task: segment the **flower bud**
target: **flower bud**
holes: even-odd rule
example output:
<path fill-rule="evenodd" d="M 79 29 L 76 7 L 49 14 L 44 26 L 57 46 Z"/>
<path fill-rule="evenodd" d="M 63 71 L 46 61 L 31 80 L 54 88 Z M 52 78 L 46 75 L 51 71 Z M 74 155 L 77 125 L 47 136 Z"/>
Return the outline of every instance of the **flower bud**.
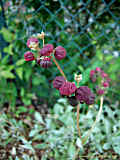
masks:
<path fill-rule="evenodd" d="M 35 60 L 34 54 L 32 52 L 28 51 L 24 54 L 24 57 L 25 61 L 31 61 Z"/>
<path fill-rule="evenodd" d="M 97 89 L 97 94 L 99 95 L 103 95 L 105 91 L 103 89 L 99 89 L 98 91 Z"/>
<path fill-rule="evenodd" d="M 59 46 L 55 48 L 55 52 L 54 55 L 57 60 L 62 60 L 66 55 L 66 50 L 61 46 Z"/>
<path fill-rule="evenodd" d="M 65 81 L 66 81 L 64 77 L 60 76 L 57 76 L 53 81 L 53 86 L 54 88 L 59 89 Z"/>
<path fill-rule="evenodd" d="M 54 48 L 52 44 L 46 44 L 40 51 L 40 55 L 43 56 L 51 56 L 49 55 L 53 52 L 53 48 Z"/>
<path fill-rule="evenodd" d="M 74 77 L 74 78 L 77 83 L 79 83 L 82 79 L 82 74 L 77 75 L 76 73 Z"/>
<path fill-rule="evenodd" d="M 78 102 L 75 96 L 70 96 L 72 97 L 67 97 L 68 101 L 71 106 L 77 106 Z"/>
<path fill-rule="evenodd" d="M 47 57 L 46 57 L 40 61 L 40 66 L 44 68 L 47 68 L 51 66 L 52 64 L 51 59 Z"/>
<path fill-rule="evenodd" d="M 41 59 L 39 58 L 38 57 L 36 61 L 38 65 L 40 65 Z"/>
<path fill-rule="evenodd" d="M 34 49 L 34 50 L 38 48 L 39 43 L 38 39 L 34 37 L 30 37 L 27 41 L 27 46 L 32 49 Z"/>
<path fill-rule="evenodd" d="M 108 76 L 109 75 L 104 72 L 101 73 L 102 78 L 107 78 Z"/>
<path fill-rule="evenodd" d="M 107 82 L 103 82 L 102 84 L 105 88 L 108 87 L 109 87 L 109 83 Z"/>
<path fill-rule="evenodd" d="M 74 93 L 76 92 L 74 91 L 78 88 L 75 86 L 75 83 L 69 82 L 64 82 L 62 86 L 61 86 L 59 90 L 61 95 L 65 95 L 68 96 Z"/>
<path fill-rule="evenodd" d="M 97 67 L 96 66 L 96 71 L 99 72 L 101 72 L 101 68 Z"/>
<path fill-rule="evenodd" d="M 90 73 L 90 78 L 92 78 L 95 74 L 95 70 L 91 70 Z"/>

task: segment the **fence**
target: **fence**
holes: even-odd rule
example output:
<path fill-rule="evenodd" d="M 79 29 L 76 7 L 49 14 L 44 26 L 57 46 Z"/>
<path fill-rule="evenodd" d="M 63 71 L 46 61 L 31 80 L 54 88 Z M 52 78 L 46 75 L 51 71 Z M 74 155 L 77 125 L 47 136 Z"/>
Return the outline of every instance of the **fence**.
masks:
<path fill-rule="evenodd" d="M 6 19 L 4 19 L 7 25 L 9 30 L 16 34 L 16 40 L 14 43 L 16 47 L 14 47 L 14 51 L 19 58 L 23 58 L 23 54 L 26 50 L 26 41 L 28 37 L 35 33 L 41 32 L 42 30 L 46 33 L 46 37 L 45 42 L 53 43 L 54 46 L 61 45 L 65 47 L 67 51 L 67 55 L 66 59 L 60 62 L 61 66 L 64 70 L 70 80 L 73 80 L 73 73 L 77 71 L 85 72 L 83 70 L 94 63 L 99 66 L 101 66 L 109 73 L 111 73 L 111 78 L 116 81 L 111 89 L 113 93 L 120 93 L 116 90 L 116 86 L 118 87 L 120 73 L 119 72 L 119 63 L 120 59 L 119 55 L 120 33 L 120 15 L 119 17 L 120 9 L 120 0 L 86 0 L 87 1 L 82 0 L 78 1 L 78 0 L 71 1 L 67 0 L 35 0 L 33 1 L 29 0 L 27 1 L 23 0 L 15 1 L 4 1 L 5 3 L 3 4 L 2 11 L 4 8 Z M 45 74 L 48 78 L 49 82 L 54 79 L 52 78 L 59 74 L 54 66 L 53 69 L 48 69 L 47 72 L 41 68 L 37 72 L 41 74 Z"/>

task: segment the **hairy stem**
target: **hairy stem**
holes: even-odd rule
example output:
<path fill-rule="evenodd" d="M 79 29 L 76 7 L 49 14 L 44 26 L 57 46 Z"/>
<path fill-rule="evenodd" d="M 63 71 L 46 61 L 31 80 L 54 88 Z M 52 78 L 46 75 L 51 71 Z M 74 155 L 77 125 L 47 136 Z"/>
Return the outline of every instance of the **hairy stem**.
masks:
<path fill-rule="evenodd" d="M 63 71 L 58 63 L 54 58 L 55 57 L 51 56 L 52 59 L 56 65 L 58 69 L 64 78 L 67 80 L 67 79 Z"/>
<path fill-rule="evenodd" d="M 100 100 L 100 108 L 98 113 L 96 117 L 96 119 L 91 128 L 88 132 L 88 134 L 84 137 L 83 141 L 83 145 L 89 137 L 95 127 L 97 122 L 99 121 L 101 113 L 102 113 L 103 103 L 103 97 L 101 97 Z"/>

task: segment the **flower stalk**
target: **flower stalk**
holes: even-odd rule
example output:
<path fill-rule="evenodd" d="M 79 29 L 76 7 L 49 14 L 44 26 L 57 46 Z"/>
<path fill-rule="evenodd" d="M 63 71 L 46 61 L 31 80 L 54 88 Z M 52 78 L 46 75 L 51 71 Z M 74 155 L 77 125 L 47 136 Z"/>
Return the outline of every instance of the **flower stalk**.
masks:
<path fill-rule="evenodd" d="M 51 56 L 51 57 L 53 61 L 56 65 L 61 74 L 66 80 L 67 82 L 67 79 L 62 69 L 56 60 L 55 60 L 53 56 Z"/>
<path fill-rule="evenodd" d="M 100 99 L 100 108 L 98 113 L 96 117 L 96 119 L 91 128 L 88 132 L 88 133 L 83 139 L 83 144 L 85 144 L 85 143 L 91 134 L 96 125 L 96 124 L 99 120 L 102 112 L 103 104 L 103 95 Z"/>
<path fill-rule="evenodd" d="M 81 140 L 82 140 L 81 134 L 79 126 L 79 116 L 80 104 L 78 102 L 77 109 L 77 124 L 78 134 Z"/>

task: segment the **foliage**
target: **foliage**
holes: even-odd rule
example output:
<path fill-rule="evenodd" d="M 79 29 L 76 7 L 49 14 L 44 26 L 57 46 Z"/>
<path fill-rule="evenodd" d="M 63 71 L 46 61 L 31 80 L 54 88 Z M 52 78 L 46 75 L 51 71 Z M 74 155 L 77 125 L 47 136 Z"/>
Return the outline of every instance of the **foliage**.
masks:
<path fill-rule="evenodd" d="M 76 113 L 75 108 L 67 104 L 66 99 L 59 99 L 58 101 L 51 110 L 50 113 L 43 116 L 38 112 L 34 112 L 34 117 L 29 113 L 24 117 L 21 116 L 25 114 L 22 111 L 19 116 L 20 119 L 14 118 L 7 114 L 1 114 L 0 119 L 1 124 L 0 135 L 1 133 L 0 142 L 1 140 L 0 146 L 1 150 L 4 148 L 9 148 L 8 154 L 5 154 L 2 154 L 4 160 L 7 156 L 7 158 L 12 160 L 14 156 L 19 160 L 22 158 L 27 159 L 41 158 L 43 160 L 52 158 L 56 160 L 63 159 L 71 159 L 75 156 L 78 147 L 80 147 L 80 151 L 78 155 L 79 157 L 83 156 L 83 160 L 85 155 L 92 160 L 93 158 L 102 159 L 102 154 L 105 159 L 116 159 L 120 158 L 120 142 L 119 144 L 120 136 L 120 124 L 118 123 L 120 120 L 120 108 L 114 104 L 111 104 L 111 106 L 104 105 L 103 112 L 99 122 L 95 128 L 89 139 L 83 147 L 79 138 L 78 137 L 76 125 Z M 83 137 L 85 136 L 88 130 L 92 124 L 98 111 L 99 106 L 97 104 L 88 110 L 87 106 L 81 105 L 80 121 L 80 126 Z M 110 150 L 112 152 L 106 155 L 109 151 Z"/>
<path fill-rule="evenodd" d="M 61 0 L 57 1 L 37 1 L 39 0 L 31 1 L 32 0 L 24 1 L 19 1 L 13 0 L 10 2 L 7 0 L 4 1 L 4 10 L 8 29 L 3 27 L 0 32 L 3 36 L 3 39 L 10 44 L 4 48 L 6 63 L 2 58 L 1 67 L 3 71 L 1 76 L 8 82 L 4 84 L 4 88 L 6 88 L 3 93 L 2 89 L 0 89 L 0 98 L 3 94 L 7 97 L 9 91 L 7 89 L 10 82 L 14 87 L 16 91 L 16 97 L 11 89 L 10 94 L 14 96 L 12 101 L 14 101 L 12 105 L 13 107 L 17 103 L 17 99 L 20 99 L 23 104 L 28 105 L 36 99 L 38 99 L 39 103 L 48 103 L 51 107 L 58 97 L 58 93 L 50 86 L 52 86 L 51 82 L 58 73 L 55 66 L 50 69 L 45 70 L 37 66 L 33 63 L 25 63 L 23 59 L 24 53 L 28 50 L 26 47 L 26 41 L 32 34 L 41 32 L 43 29 L 47 36 L 45 43 L 49 42 L 54 44 L 54 46 L 60 45 L 64 46 L 67 50 L 67 58 L 62 61 L 61 65 L 67 75 L 69 80 L 73 80 L 73 73 L 78 72 L 82 72 L 84 79 L 82 84 L 88 83 L 89 79 L 88 77 L 89 73 L 91 67 L 94 68 L 94 66 L 100 66 L 108 73 L 110 73 L 111 78 L 114 82 L 112 88 L 110 89 L 109 96 L 111 99 L 111 95 L 115 95 L 112 101 L 116 101 L 116 99 L 119 99 L 119 79 L 120 74 L 119 69 L 119 60 L 120 62 L 119 53 L 119 26 L 118 22 L 116 18 L 119 14 L 119 7 L 118 9 L 119 2 L 115 1 L 110 3 L 92 1 L 80 2 L 76 1 L 76 3 L 66 1 L 64 4 Z M 6 98 L 6 100 L 1 100 L 1 107 L 5 102 L 11 103 L 10 99 Z M 51 104 L 51 98 L 53 101 Z M 4 41 L 1 42 L 5 43 Z"/>

